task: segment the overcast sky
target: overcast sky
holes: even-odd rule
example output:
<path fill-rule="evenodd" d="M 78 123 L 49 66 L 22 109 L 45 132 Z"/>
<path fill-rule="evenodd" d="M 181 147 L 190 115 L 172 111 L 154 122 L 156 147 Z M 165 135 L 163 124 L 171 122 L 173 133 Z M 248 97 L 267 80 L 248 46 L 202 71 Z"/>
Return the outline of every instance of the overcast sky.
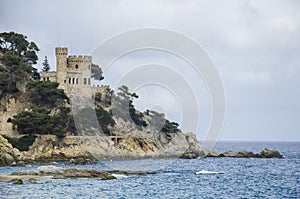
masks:
<path fill-rule="evenodd" d="M 216 1 L 212 0 L 202 1 L 191 0 L 183 1 L 179 0 L 167 1 L 121 1 L 100 0 L 82 1 L 75 0 L 65 1 L 60 0 L 44 1 L 32 1 L 0 0 L 0 31 L 14 31 L 27 35 L 29 40 L 36 42 L 40 48 L 39 57 L 41 61 L 44 56 L 48 56 L 52 68 L 55 69 L 54 47 L 59 46 L 68 46 L 70 54 L 89 54 L 97 45 L 113 35 L 136 28 L 151 27 L 164 28 L 177 31 L 193 39 L 203 46 L 215 64 L 223 80 L 227 99 L 225 124 L 221 138 L 223 140 L 300 140 L 300 11 L 300 0 L 240 0 Z M 140 99 L 136 103 L 137 107 L 143 109 L 148 106 L 153 107 L 161 101 L 166 104 L 161 105 L 169 118 L 180 122 L 180 115 L 177 109 L 176 100 L 168 98 L 161 89 L 160 93 L 151 93 L 153 102 L 149 101 L 147 89 L 140 89 Z M 162 63 L 170 65 L 185 65 L 181 61 L 167 54 L 149 51 L 142 54 L 133 54 L 123 58 L 119 62 L 119 67 L 127 68 L 134 64 L 144 64 L 148 62 Z M 209 123 L 208 117 L 204 115 L 197 133 L 206 129 Z M 111 74 L 104 74 L 107 78 L 105 83 L 109 83 Z M 201 117 L 207 112 L 204 107 Z M 205 99 L 201 105 L 205 107 Z M 118 63 L 114 66 L 118 69 Z M 189 130 L 188 126 L 183 128 Z"/>

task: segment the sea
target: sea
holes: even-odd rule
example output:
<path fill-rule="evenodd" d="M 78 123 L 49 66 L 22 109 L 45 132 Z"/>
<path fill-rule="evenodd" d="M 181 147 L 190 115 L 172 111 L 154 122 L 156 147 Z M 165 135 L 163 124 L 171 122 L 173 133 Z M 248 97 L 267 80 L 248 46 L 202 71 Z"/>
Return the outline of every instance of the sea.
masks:
<path fill-rule="evenodd" d="M 284 159 L 210 158 L 186 159 L 157 159 L 135 160 L 102 160 L 94 165 L 86 165 L 74 166 L 79 168 L 110 169 L 156 171 L 158 174 L 128 176 L 124 175 L 116 175 L 117 179 L 111 180 L 89 179 L 82 178 L 74 179 L 56 179 L 46 178 L 38 180 L 24 180 L 24 184 L 19 185 L 8 182 L 0 182 L 0 198 L 6 199 L 15 198 L 101 198 L 117 198 L 121 199 L 132 198 L 136 199 L 145 198 L 236 198 L 300 198 L 300 142 L 219 142 L 215 147 L 220 153 L 230 149 L 239 151 L 244 150 L 259 152 L 266 147 L 277 150 L 284 155 Z M 0 174 L 9 174 L 15 171 L 29 169 L 33 169 L 42 165 L 29 165 L 22 167 L 0 167 Z M 57 162 L 56 166 L 65 167 L 70 167 L 61 162 Z"/>

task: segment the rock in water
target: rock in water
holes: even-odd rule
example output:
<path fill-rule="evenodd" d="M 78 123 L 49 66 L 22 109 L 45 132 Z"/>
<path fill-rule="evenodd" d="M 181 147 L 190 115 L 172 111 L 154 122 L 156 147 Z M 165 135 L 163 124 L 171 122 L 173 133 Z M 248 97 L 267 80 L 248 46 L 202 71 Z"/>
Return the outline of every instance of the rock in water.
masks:
<path fill-rule="evenodd" d="M 240 158 L 283 158 L 283 157 L 278 151 L 266 148 L 259 153 L 255 153 L 244 150 L 237 152 L 232 150 L 226 151 L 225 152 L 220 154 L 218 157 L 223 157 Z M 206 156 L 209 157 L 214 157 L 212 156 Z"/>
<path fill-rule="evenodd" d="M 53 166 L 41 166 L 36 169 L 19 171 L 13 173 L 9 176 L 16 176 L 20 177 L 25 176 L 51 176 L 56 179 L 67 178 L 98 178 L 102 180 L 108 180 L 117 179 L 115 175 L 113 174 L 124 175 L 138 175 L 157 174 L 154 172 L 134 171 L 112 170 L 99 170 L 80 168 L 64 168 Z"/>
<path fill-rule="evenodd" d="M 10 182 L 12 182 L 14 184 L 23 184 L 23 180 L 21 179 L 17 179 L 19 178 L 10 180 Z"/>
<path fill-rule="evenodd" d="M 261 157 L 264 158 L 283 158 L 283 157 L 278 151 L 266 148 L 262 150 L 260 154 Z"/>
<path fill-rule="evenodd" d="M 184 153 L 181 157 L 180 155 L 180 158 L 185 159 L 193 159 L 198 157 L 198 154 L 194 152 L 188 152 Z"/>
<path fill-rule="evenodd" d="M 214 150 L 209 151 L 206 156 L 207 157 L 219 157 L 220 154 L 219 153 L 216 149 L 212 149 Z"/>

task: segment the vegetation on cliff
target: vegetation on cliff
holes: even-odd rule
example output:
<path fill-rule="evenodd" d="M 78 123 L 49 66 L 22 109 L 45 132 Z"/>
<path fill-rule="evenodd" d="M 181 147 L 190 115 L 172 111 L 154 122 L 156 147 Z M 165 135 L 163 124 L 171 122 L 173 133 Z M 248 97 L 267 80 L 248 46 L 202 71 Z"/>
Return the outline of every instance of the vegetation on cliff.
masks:
<path fill-rule="evenodd" d="M 60 106 L 64 105 L 64 104 L 69 102 L 69 100 L 64 91 L 64 90 L 58 88 L 59 84 L 54 82 L 46 81 L 31 81 L 27 83 L 27 91 L 30 96 L 29 101 L 33 104 L 40 107 L 54 108 Z"/>
<path fill-rule="evenodd" d="M 117 116 L 123 118 L 126 122 L 130 119 L 132 119 L 135 124 L 139 127 L 143 127 L 148 126 L 146 122 L 143 118 L 143 114 L 135 109 L 133 102 L 134 99 L 140 97 L 135 93 L 131 93 L 129 92 L 129 88 L 125 85 L 122 86 L 118 88 L 119 92 L 115 95 L 112 96 L 114 101 L 113 107 L 112 108 L 112 112 Z"/>
<path fill-rule="evenodd" d="M 78 130 L 82 131 L 77 133 L 79 134 L 84 135 L 97 135 L 98 133 L 108 135 L 112 135 L 109 129 L 109 128 L 114 126 L 115 122 L 112 117 L 111 113 L 105 110 L 101 107 L 99 106 L 94 109 L 90 108 L 86 108 L 80 109 L 77 114 L 73 115 L 76 122 L 78 129 Z M 98 120 L 98 124 L 94 121 Z M 93 118 L 93 117 L 95 113 L 95 118 Z"/>
<path fill-rule="evenodd" d="M 0 55 L 1 53 L 0 62 L 0 99 L 7 94 L 14 94 L 18 92 L 17 83 L 20 82 L 25 82 L 31 78 L 38 78 L 37 70 L 31 64 L 36 64 L 38 59 L 37 53 L 39 50 L 38 46 L 33 42 L 29 42 L 26 36 L 17 33 L 11 32 L 5 32 L 0 34 Z"/>
<path fill-rule="evenodd" d="M 32 145 L 36 138 L 36 136 L 34 135 L 26 135 L 19 138 L 12 137 L 6 136 L 8 135 L 3 135 L 4 138 L 7 139 L 7 140 L 13 147 L 18 149 L 20 151 L 28 151 L 30 146 Z"/>
<path fill-rule="evenodd" d="M 77 111 L 74 116 L 71 114 L 69 100 L 64 91 L 60 89 L 58 83 L 47 81 L 39 81 L 39 75 L 33 65 L 37 63 L 38 58 L 37 53 L 40 50 L 34 42 L 29 42 L 24 35 L 12 32 L 6 33 L 0 33 L 0 99 L 4 96 L 9 96 L 13 95 L 17 98 L 22 96 L 31 106 L 15 115 L 11 120 L 14 129 L 21 134 L 53 134 L 63 138 L 67 132 L 77 136 L 74 119 L 78 121 L 76 125 L 81 125 L 79 129 L 87 135 L 94 135 L 95 130 L 101 132 L 106 135 L 115 135 L 115 127 L 120 118 L 122 122 L 130 126 L 136 126 L 132 130 L 145 131 L 146 127 L 150 132 L 151 118 L 155 117 L 161 124 L 161 132 L 168 133 L 180 132 L 177 123 L 166 120 L 164 114 L 160 114 L 153 111 L 147 114 L 139 111 L 134 107 L 133 100 L 139 97 L 136 93 L 131 93 L 128 87 L 124 85 L 119 88 L 117 93 L 110 89 L 104 93 L 95 93 L 95 108 L 83 108 Z M 99 81 L 104 78 L 102 69 L 97 64 L 92 64 L 91 68 L 92 78 Z M 46 56 L 43 62 L 43 71 L 50 71 L 50 66 Z M 90 120 L 90 116 L 94 114 L 99 124 L 91 124 L 96 120 Z M 129 129 L 121 129 L 120 133 L 126 133 Z M 21 84 L 22 90 L 17 86 Z M 125 127 L 119 126 L 119 129 Z"/>

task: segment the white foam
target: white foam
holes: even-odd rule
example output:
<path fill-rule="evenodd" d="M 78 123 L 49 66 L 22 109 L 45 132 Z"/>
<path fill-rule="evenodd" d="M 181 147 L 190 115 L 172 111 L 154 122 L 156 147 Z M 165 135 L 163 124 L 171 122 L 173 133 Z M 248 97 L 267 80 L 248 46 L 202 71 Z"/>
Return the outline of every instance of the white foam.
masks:
<path fill-rule="evenodd" d="M 124 178 L 128 178 L 128 176 L 123 174 L 113 174 L 111 175 L 117 178 L 117 179 Z"/>
<path fill-rule="evenodd" d="M 201 170 L 202 171 L 198 171 L 197 170 L 196 175 L 205 174 L 225 174 L 225 172 L 221 171 L 215 171 Z"/>

